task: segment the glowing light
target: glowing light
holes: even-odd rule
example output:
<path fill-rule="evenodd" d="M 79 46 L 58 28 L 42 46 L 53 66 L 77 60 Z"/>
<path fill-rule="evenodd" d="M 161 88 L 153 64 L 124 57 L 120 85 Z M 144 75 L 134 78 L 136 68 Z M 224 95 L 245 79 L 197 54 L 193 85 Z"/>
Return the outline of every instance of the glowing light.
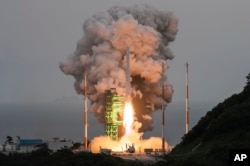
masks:
<path fill-rule="evenodd" d="M 134 117 L 134 111 L 131 103 L 127 102 L 126 101 L 123 117 L 123 125 L 125 128 L 125 134 L 127 134 L 131 133 L 132 129 L 132 124 L 134 120 L 133 115 Z"/>

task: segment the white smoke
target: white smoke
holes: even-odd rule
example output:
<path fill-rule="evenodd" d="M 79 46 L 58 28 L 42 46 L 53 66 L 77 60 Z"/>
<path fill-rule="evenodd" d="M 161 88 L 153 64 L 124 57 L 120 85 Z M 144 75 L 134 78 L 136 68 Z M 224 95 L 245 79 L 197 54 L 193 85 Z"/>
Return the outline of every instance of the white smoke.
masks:
<path fill-rule="evenodd" d="M 168 67 L 166 61 L 174 57 L 168 46 L 169 42 L 173 42 L 178 31 L 177 26 L 178 20 L 173 13 L 164 11 L 159 11 L 148 5 L 139 5 L 130 7 L 113 7 L 106 12 L 99 13 L 86 20 L 83 25 L 84 36 L 78 41 L 76 51 L 67 57 L 66 60 L 60 63 L 61 70 L 67 75 L 71 75 L 76 79 L 74 84 L 77 94 L 83 94 L 87 91 L 88 98 L 91 102 L 90 111 L 98 118 L 100 122 L 104 122 L 104 93 L 106 89 L 115 88 L 118 94 L 125 96 L 126 79 L 125 70 L 125 60 L 126 48 L 128 47 L 130 51 L 130 58 L 131 86 L 132 99 L 137 120 L 142 124 L 140 131 L 145 131 L 152 130 L 152 118 L 150 118 L 151 112 L 161 108 L 162 97 L 164 96 L 165 105 L 170 102 L 173 91 L 172 87 L 167 81 L 167 77 L 164 75 L 165 85 L 165 92 L 163 96 L 161 87 L 162 67 L 162 62 L 165 63 L 165 71 Z M 84 89 L 83 82 L 83 75 L 85 67 L 87 75 L 87 89 Z"/>

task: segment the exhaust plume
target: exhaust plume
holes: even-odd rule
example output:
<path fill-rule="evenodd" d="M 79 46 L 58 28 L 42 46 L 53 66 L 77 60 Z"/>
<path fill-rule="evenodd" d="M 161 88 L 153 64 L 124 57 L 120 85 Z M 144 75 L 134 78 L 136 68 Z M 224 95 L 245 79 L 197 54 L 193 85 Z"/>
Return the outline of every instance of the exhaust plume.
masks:
<path fill-rule="evenodd" d="M 162 96 L 164 96 L 165 106 L 171 101 L 173 91 L 172 87 L 167 81 L 167 77 L 164 75 L 165 89 L 164 95 L 162 95 L 161 84 L 162 62 L 165 62 L 165 71 L 168 67 L 166 61 L 171 60 L 174 56 L 168 46 L 169 42 L 174 41 L 178 30 L 177 28 L 178 20 L 173 13 L 164 11 L 159 11 L 148 5 L 140 5 L 129 7 L 113 7 L 107 11 L 96 14 L 86 20 L 83 25 L 84 36 L 77 42 L 77 46 L 75 52 L 68 56 L 65 61 L 60 62 L 60 69 L 67 75 L 72 75 L 75 79 L 74 87 L 78 94 L 82 94 L 86 91 L 91 104 L 89 110 L 98 118 L 100 122 L 104 122 L 104 93 L 106 89 L 115 88 L 118 94 L 125 96 L 126 92 L 126 48 L 129 48 L 130 54 L 130 72 L 131 96 L 135 112 L 135 117 L 142 125 L 139 132 L 148 131 L 153 129 L 152 122 L 151 113 L 156 110 L 161 108 L 161 102 Z M 83 74 L 86 70 L 88 88 L 84 88 L 84 81 Z"/>

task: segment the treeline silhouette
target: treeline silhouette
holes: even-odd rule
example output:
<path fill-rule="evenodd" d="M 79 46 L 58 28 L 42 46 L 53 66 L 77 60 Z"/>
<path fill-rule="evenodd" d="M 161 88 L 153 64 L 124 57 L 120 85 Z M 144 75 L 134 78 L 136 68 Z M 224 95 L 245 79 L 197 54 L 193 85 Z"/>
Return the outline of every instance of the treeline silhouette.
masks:
<path fill-rule="evenodd" d="M 171 153 L 167 158 L 170 165 L 203 165 L 207 166 L 214 165 L 228 165 L 229 155 L 229 149 L 250 149 L 250 82 L 250 72 L 247 77 L 247 81 L 243 91 L 238 94 L 234 94 L 215 107 L 204 116 L 199 121 L 187 134 L 183 136 L 182 141 L 175 147 Z"/>
<path fill-rule="evenodd" d="M 42 147 L 37 150 L 30 153 L 15 153 L 7 155 L 0 153 L 0 165 L 17 166 L 48 166 L 46 165 L 51 166 L 49 165 L 56 166 L 101 166 L 105 165 L 112 166 L 140 166 L 144 165 L 141 162 L 137 161 L 130 161 L 121 159 L 121 158 L 103 154 L 95 154 L 87 152 L 84 152 L 74 153 L 70 150 L 65 149 L 57 151 L 58 152 L 53 153 L 45 146 L 43 147 Z"/>

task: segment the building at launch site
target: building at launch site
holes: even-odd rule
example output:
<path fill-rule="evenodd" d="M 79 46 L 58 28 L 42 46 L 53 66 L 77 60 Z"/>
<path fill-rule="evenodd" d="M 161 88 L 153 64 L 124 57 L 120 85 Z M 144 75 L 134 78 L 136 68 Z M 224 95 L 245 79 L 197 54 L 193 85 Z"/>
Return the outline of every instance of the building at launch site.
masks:
<path fill-rule="evenodd" d="M 105 93 L 105 133 L 108 136 L 113 140 L 114 140 L 118 141 L 119 131 L 119 125 L 120 127 L 123 123 L 121 119 L 120 117 L 119 119 L 119 113 L 122 113 L 124 108 L 124 97 L 117 94 L 116 89 L 112 88 L 113 89 L 106 90 Z"/>

